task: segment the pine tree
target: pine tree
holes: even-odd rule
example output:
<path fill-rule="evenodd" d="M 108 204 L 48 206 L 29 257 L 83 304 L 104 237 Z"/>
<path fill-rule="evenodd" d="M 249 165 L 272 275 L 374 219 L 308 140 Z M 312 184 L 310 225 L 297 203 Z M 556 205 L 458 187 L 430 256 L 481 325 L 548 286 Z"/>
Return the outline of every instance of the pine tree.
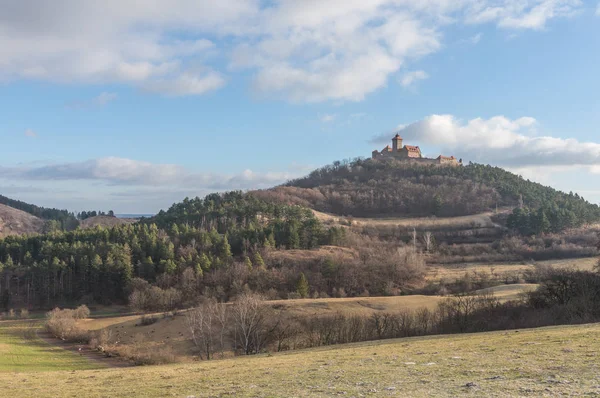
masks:
<path fill-rule="evenodd" d="M 245 264 L 249 271 L 252 271 L 253 269 L 253 265 L 251 260 L 250 257 L 246 256 L 245 257 L 245 261 L 244 259 Z"/>
<path fill-rule="evenodd" d="M 262 270 L 266 269 L 265 263 L 260 253 L 259 252 L 255 252 L 254 257 L 254 262 L 255 266 Z"/>
<path fill-rule="evenodd" d="M 297 288 L 296 290 L 299 295 L 303 298 L 304 298 L 308 297 L 309 293 L 309 285 L 304 273 L 301 273 L 297 284 Z"/>

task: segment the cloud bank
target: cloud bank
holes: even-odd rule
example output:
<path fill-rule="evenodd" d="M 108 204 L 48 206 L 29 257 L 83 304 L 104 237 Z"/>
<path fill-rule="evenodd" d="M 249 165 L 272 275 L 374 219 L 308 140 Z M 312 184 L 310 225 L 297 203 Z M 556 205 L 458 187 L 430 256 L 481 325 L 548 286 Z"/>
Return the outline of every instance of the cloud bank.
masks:
<path fill-rule="evenodd" d="M 147 187 L 181 188 L 202 190 L 206 189 L 223 190 L 243 189 L 269 187 L 276 184 L 281 183 L 295 176 L 291 173 L 285 172 L 272 172 L 260 173 L 248 170 L 232 175 L 194 172 L 173 164 L 159 164 L 116 157 L 106 157 L 87 161 L 33 166 L 9 167 L 0 167 L 0 179 L 24 181 L 99 181 L 112 185 Z"/>
<path fill-rule="evenodd" d="M 466 121 L 461 120 L 452 115 L 431 115 L 419 121 L 404 126 L 399 132 L 405 140 L 438 148 L 442 152 L 476 162 L 514 168 L 527 168 L 541 166 L 567 168 L 585 168 L 592 172 L 600 172 L 600 144 L 591 142 L 583 142 L 570 138 L 560 138 L 538 135 L 538 123 L 534 118 L 526 117 L 512 120 L 503 116 L 497 116 L 487 119 L 477 118 Z M 372 138 L 371 143 L 384 144 L 392 138 L 389 133 Z"/>
<path fill-rule="evenodd" d="M 385 86 L 390 77 L 402 71 L 411 61 L 437 51 L 442 47 L 444 30 L 450 25 L 468 25 L 491 24 L 506 30 L 542 30 L 552 19 L 570 17 L 584 6 L 580 0 L 431 0 L 419 2 L 411 0 L 275 0 L 267 2 L 259 0 L 145 0 L 142 7 L 136 0 L 55 0 L 51 2 L 28 0 L 8 0 L 3 2 L 0 17 L 0 82 L 23 79 L 89 84 L 127 84 L 148 92 L 174 96 L 203 95 L 226 85 L 228 73 L 241 69 L 251 72 L 254 90 L 259 93 L 298 102 L 339 101 L 360 101 L 367 95 Z"/>

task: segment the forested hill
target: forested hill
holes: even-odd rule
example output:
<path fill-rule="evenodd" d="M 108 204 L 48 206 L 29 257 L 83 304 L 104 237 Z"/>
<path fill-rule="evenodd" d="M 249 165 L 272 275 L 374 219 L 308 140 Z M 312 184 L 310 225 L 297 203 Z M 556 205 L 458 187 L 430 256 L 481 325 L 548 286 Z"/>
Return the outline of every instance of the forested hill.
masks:
<path fill-rule="evenodd" d="M 266 200 L 297 204 L 340 215 L 350 215 L 358 217 L 395 216 L 455 216 L 475 214 L 506 206 L 515 207 L 520 206 L 531 209 L 544 209 L 548 212 L 571 212 L 576 224 L 600 219 L 600 208 L 573 194 L 566 194 L 523 178 L 500 168 L 478 164 L 471 164 L 459 167 L 445 167 L 412 164 L 399 161 L 378 161 L 359 159 L 351 161 L 338 162 L 318 169 L 306 176 L 270 190 L 258 191 L 254 194 Z"/>
<path fill-rule="evenodd" d="M 186 199 L 154 217 L 135 224 L 77 230 L 69 232 L 59 231 L 37 236 L 10 236 L 0 241 L 0 307 L 21 306 L 50 307 L 59 303 L 69 303 L 87 300 L 104 303 L 125 302 L 133 278 L 139 278 L 167 289 L 173 287 L 192 292 L 201 292 L 205 289 L 217 289 L 224 298 L 243 288 L 245 283 L 233 283 L 231 279 L 240 273 L 263 272 L 264 264 L 262 255 L 272 249 L 308 249 L 333 243 L 344 232 L 340 229 L 324 227 L 314 216 L 310 210 L 295 206 L 268 203 L 251 195 L 238 192 L 210 195 L 205 198 Z M 281 280 L 274 277 L 265 289 L 278 286 Z M 187 287 L 179 286 L 186 280 Z M 295 273 L 289 278 L 298 278 Z"/>
<path fill-rule="evenodd" d="M 21 201 L 13 199 L 0 195 L 0 203 L 15 209 L 20 210 L 42 219 L 47 220 L 53 220 L 58 222 L 62 228 L 69 229 L 69 223 L 76 224 L 76 218 L 74 214 L 66 210 L 61 210 L 53 208 L 46 208 L 38 206 Z"/>

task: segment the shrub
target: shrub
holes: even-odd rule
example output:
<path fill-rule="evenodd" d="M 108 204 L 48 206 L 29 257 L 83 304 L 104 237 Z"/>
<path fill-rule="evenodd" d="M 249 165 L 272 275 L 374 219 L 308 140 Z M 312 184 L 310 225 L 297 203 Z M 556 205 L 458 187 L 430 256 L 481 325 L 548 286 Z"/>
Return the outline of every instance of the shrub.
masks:
<path fill-rule="evenodd" d="M 141 323 L 139 323 L 143 326 L 146 326 L 151 325 L 157 322 L 158 320 L 157 316 L 145 315 L 141 317 Z"/>
<path fill-rule="evenodd" d="M 28 309 L 23 308 L 23 309 L 20 310 L 20 317 L 23 319 L 25 319 L 29 317 L 29 313 Z"/>
<path fill-rule="evenodd" d="M 55 309 L 47 313 L 46 329 L 53 335 L 62 340 L 83 343 L 87 343 L 89 340 L 89 334 L 76 325 L 75 310 L 66 309 L 62 310 L 56 307 Z"/>
<path fill-rule="evenodd" d="M 89 317 L 90 316 L 90 312 L 89 308 L 85 305 L 81 305 L 74 310 L 73 311 L 73 317 L 76 319 L 84 319 Z"/>

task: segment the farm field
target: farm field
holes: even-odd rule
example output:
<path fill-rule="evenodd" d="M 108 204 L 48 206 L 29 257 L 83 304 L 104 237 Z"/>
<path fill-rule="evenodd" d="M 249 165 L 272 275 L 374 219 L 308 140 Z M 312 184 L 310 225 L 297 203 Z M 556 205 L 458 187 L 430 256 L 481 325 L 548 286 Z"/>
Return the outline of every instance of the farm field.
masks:
<path fill-rule="evenodd" d="M 91 361 L 87 358 L 48 343 L 38 336 L 37 331 L 41 327 L 41 323 L 37 321 L 0 321 L 0 372 L 31 372 L 65 370 L 69 371 L 100 368 L 105 367 L 102 363 Z M 10 396 L 3 392 L 2 396 Z"/>
<path fill-rule="evenodd" d="M 51 396 L 80 397 L 83 390 L 86 397 L 129 397 L 133 396 L 218 397 L 226 396 L 247 397 L 319 397 L 345 395 L 352 396 L 445 397 L 462 395 L 499 397 L 519 396 L 596 395 L 600 392 L 600 324 L 462 335 L 422 337 L 354 344 L 276 354 L 234 358 L 200 363 L 131 368 L 48 372 L 38 372 L 32 368 L 16 377 L 10 373 L 0 373 L 0 380 L 5 396 L 17 397 L 40 397 Z"/>

